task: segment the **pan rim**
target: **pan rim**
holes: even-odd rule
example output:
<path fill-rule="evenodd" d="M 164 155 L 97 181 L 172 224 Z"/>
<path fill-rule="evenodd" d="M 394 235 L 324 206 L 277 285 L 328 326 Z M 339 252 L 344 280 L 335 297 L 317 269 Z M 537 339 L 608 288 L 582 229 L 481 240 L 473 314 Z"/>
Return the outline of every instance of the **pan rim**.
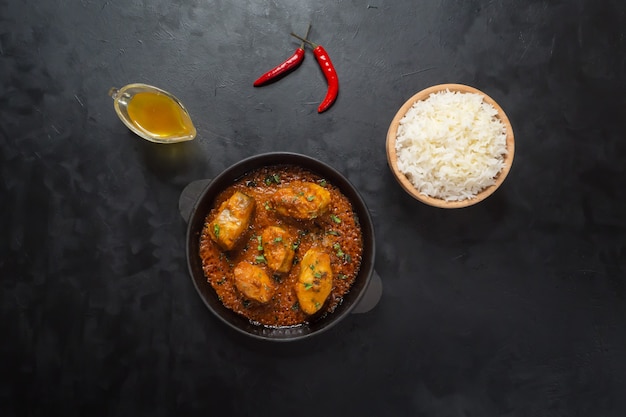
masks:
<path fill-rule="evenodd" d="M 191 209 L 188 220 L 186 236 L 186 254 L 188 270 L 196 291 L 209 310 L 222 322 L 239 333 L 260 340 L 276 342 L 288 342 L 305 339 L 320 334 L 333 327 L 352 312 L 362 299 L 370 283 L 374 271 L 375 249 L 374 227 L 368 207 L 356 187 L 339 170 L 316 158 L 299 153 L 289 152 L 268 152 L 249 156 L 231 165 L 223 170 L 203 188 Z M 356 279 L 359 283 L 355 294 L 355 284 L 334 311 L 313 322 L 293 326 L 275 327 L 253 324 L 246 318 L 224 307 L 219 300 L 208 300 L 206 292 L 214 294 L 214 290 L 207 281 L 202 271 L 200 257 L 193 251 L 199 238 L 198 223 L 204 224 L 207 204 L 212 205 L 214 196 L 225 188 L 222 183 L 227 186 L 250 171 L 264 166 L 281 165 L 298 165 L 326 178 L 330 172 L 329 181 L 339 188 L 349 198 L 358 217 L 363 237 L 363 255 L 359 272 Z M 345 304 L 346 297 L 350 297 L 349 304 Z M 206 284 L 200 287 L 199 280 Z M 213 193 L 213 197 L 207 195 Z"/>

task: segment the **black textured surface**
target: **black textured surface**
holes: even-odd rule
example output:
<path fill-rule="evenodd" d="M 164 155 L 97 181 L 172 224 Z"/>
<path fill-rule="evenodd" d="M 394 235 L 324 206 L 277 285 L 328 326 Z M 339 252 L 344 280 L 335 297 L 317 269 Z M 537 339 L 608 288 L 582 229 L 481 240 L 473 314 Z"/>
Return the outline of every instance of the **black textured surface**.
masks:
<path fill-rule="evenodd" d="M 528 0 L 326 1 L 66 1 L 0 0 L 0 335 L 0 416 L 192 416 L 223 415 L 564 416 L 626 416 L 626 7 L 621 0 L 532 1 Z M 350 317 L 312 341 L 279 346 L 245 340 L 213 317 L 196 294 L 185 267 L 184 225 L 177 208 L 180 191 L 193 180 L 210 177 L 242 158 L 267 151 L 292 151 L 316 157 L 343 172 L 360 191 L 371 211 L 377 236 L 376 268 L 384 282 L 384 295 L 374 311 Z M 430 85 L 451 82 L 469 84 L 486 92 L 506 110 L 516 134 L 515 163 L 502 188 L 480 205 L 450 212 L 425 206 L 406 196 L 388 171 L 384 149 L 386 130 L 397 108 L 414 93 Z M 169 90 L 186 104 L 200 133 L 195 141 L 176 145 L 154 145 L 132 135 L 116 117 L 107 90 L 140 81 Z M 325 46 L 335 63 L 341 84 L 340 98 L 328 112 L 318 116 L 316 109 L 325 92 L 325 82 L 309 50 L 302 67 L 277 83 L 255 90 L 253 79 L 291 54 L 298 44 L 288 32 L 303 33 L 311 21 L 311 39 Z"/>

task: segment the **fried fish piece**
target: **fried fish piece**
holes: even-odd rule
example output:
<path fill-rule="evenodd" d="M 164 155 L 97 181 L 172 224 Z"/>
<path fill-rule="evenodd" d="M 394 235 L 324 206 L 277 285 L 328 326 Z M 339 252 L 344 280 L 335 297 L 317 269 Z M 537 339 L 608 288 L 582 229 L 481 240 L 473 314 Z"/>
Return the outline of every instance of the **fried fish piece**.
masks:
<path fill-rule="evenodd" d="M 270 301 L 275 291 L 275 287 L 272 280 L 262 268 L 244 261 L 239 263 L 234 269 L 235 287 L 247 298 L 262 303 L 266 303 Z"/>
<path fill-rule="evenodd" d="M 274 271 L 280 273 L 288 273 L 292 266 L 295 253 L 293 246 L 294 238 L 283 228 L 279 226 L 269 226 L 262 231 L 261 238 L 264 254 L 268 267 Z"/>
<path fill-rule="evenodd" d="M 295 288 L 300 308 L 307 314 L 311 315 L 317 312 L 322 308 L 332 289 L 332 271 L 331 267 L 330 256 L 320 249 L 315 247 L 308 250 L 305 254 L 300 263 L 301 271 Z"/>
<path fill-rule="evenodd" d="M 248 226 L 255 206 L 255 200 L 241 192 L 237 191 L 227 200 L 222 203 L 218 209 L 218 213 L 214 220 L 208 225 L 210 237 L 224 250 L 232 250 L 239 239 Z"/>
<path fill-rule="evenodd" d="M 294 181 L 289 185 L 281 188 L 274 193 L 270 198 L 271 205 L 279 214 L 301 220 L 310 220 L 318 217 L 324 214 L 328 209 L 331 198 L 330 192 L 320 185 L 310 182 Z"/>

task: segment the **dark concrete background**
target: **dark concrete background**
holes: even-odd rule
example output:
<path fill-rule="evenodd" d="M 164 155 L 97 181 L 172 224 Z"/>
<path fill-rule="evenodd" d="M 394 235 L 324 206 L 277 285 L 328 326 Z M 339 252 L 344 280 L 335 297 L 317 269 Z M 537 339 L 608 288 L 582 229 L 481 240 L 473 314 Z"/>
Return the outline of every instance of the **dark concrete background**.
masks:
<path fill-rule="evenodd" d="M 626 7 L 621 0 L 534 1 L 530 0 L 318 1 L 192 0 L 188 1 L 0 0 L 0 416 L 208 416 L 221 412 L 228 416 L 360 415 L 383 416 L 626 416 Z M 376 268 L 385 283 L 381 303 L 370 313 L 350 317 L 326 333 L 303 343 L 273 345 L 253 342 L 233 333 L 207 311 L 194 289 L 185 264 L 185 226 L 177 210 L 179 193 L 190 181 L 213 176 L 244 157 L 268 151 L 294 151 L 319 158 L 343 172 L 361 192 L 372 213 L 377 237 Z M 428 207 L 406 196 L 388 171 L 384 146 L 387 128 L 398 107 L 415 92 L 432 85 L 450 82 L 470 84 L 492 96 L 506 110 L 516 134 L 516 161 L 503 187 L 481 205 L 449 211 Z M 199 131 L 195 142 L 157 146 L 132 135 L 116 117 L 108 89 L 142 81 L 171 91 L 186 104 Z M 335 63 L 341 85 L 340 97 L 328 112 L 318 116 L 316 109 L 326 90 L 325 82 L 309 50 L 303 66 L 276 84 L 255 90 L 252 81 L 292 53 L 298 45 L 288 32 L 303 33 L 311 21 L 311 39 L 325 46 Z"/>

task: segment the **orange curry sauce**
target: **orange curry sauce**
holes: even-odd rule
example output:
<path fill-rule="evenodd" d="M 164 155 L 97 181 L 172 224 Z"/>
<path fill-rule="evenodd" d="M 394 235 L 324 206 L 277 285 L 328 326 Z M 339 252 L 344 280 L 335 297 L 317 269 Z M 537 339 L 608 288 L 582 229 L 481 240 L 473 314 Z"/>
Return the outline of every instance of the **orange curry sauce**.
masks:
<path fill-rule="evenodd" d="M 219 194 L 211 210 L 205 218 L 205 226 L 200 238 L 200 255 L 205 276 L 223 304 L 228 308 L 248 318 L 251 322 L 268 326 L 292 326 L 302 324 L 332 312 L 342 301 L 343 296 L 349 291 L 360 269 L 363 245 L 360 224 L 348 199 L 333 185 L 314 173 L 296 166 L 280 165 L 258 169 L 246 175 Z M 301 268 L 300 261 L 307 250 L 314 246 L 321 248 L 330 256 L 332 273 L 332 290 L 321 310 L 312 317 L 305 314 L 299 306 L 295 290 Z M 304 181 L 316 183 L 326 188 L 331 193 L 331 202 L 328 211 L 316 219 L 303 221 L 281 216 L 269 204 L 269 197 L 281 187 L 288 186 L 291 181 Z M 237 191 L 241 192 L 255 199 L 255 208 L 248 228 L 243 234 L 232 251 L 223 251 L 210 237 L 208 224 L 215 218 L 219 206 Z M 295 256 L 292 267 L 287 274 L 274 274 L 262 260 L 263 251 L 258 238 L 265 228 L 276 224 L 297 237 Z M 268 304 L 260 304 L 243 296 L 235 286 L 233 270 L 238 263 L 243 261 L 261 266 L 274 281 L 276 290 Z"/>

